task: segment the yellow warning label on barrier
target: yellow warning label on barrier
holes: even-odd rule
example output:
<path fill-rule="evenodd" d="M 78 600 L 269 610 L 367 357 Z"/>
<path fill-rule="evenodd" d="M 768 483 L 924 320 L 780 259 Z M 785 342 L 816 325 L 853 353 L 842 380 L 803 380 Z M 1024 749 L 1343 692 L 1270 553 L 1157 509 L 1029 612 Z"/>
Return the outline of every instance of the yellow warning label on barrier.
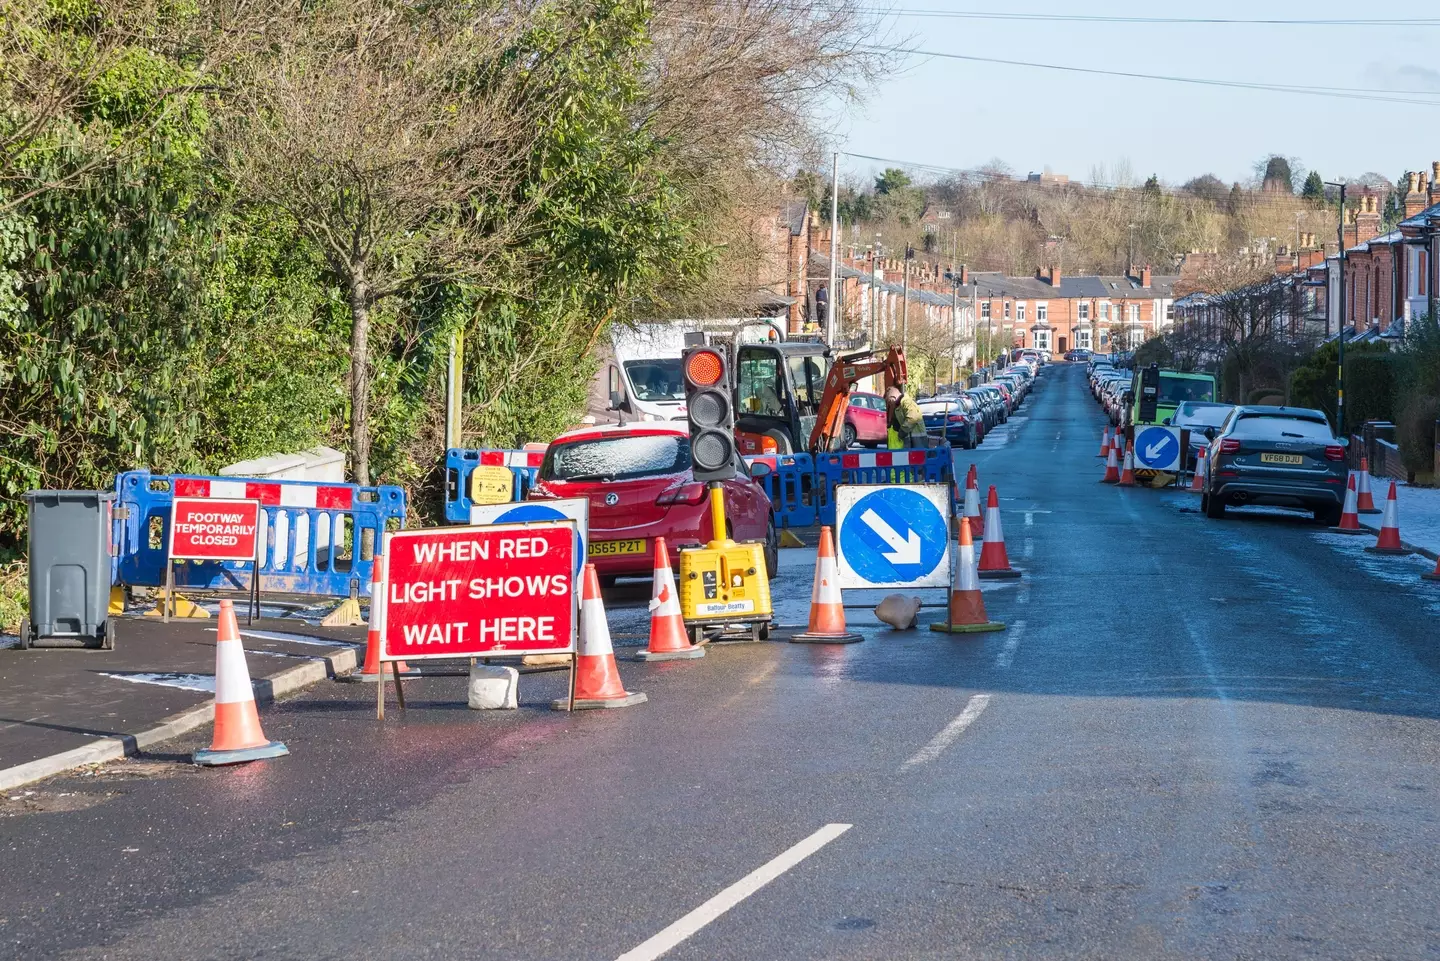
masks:
<path fill-rule="evenodd" d="M 479 505 L 492 505 L 511 502 L 514 482 L 513 473 L 505 466 L 486 466 L 482 465 L 475 468 L 471 474 L 470 489 L 470 496 L 473 503 Z"/>

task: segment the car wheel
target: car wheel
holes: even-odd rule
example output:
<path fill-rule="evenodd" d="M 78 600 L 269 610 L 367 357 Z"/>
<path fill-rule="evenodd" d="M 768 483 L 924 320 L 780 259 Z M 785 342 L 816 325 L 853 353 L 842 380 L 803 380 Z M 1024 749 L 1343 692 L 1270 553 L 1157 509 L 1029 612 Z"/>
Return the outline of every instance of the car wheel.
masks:
<path fill-rule="evenodd" d="M 1204 509 L 1207 516 L 1212 519 L 1221 519 L 1225 517 L 1226 506 L 1222 498 L 1212 493 L 1203 496 L 1204 504 Z"/>
<path fill-rule="evenodd" d="M 767 522 L 767 528 L 765 540 L 764 556 L 768 577 L 773 580 L 777 575 L 780 561 L 778 532 L 772 516 Z"/>
<path fill-rule="evenodd" d="M 1342 507 L 1333 505 L 1327 506 L 1315 509 L 1314 514 L 1315 520 L 1323 525 L 1331 527 L 1338 526 L 1341 521 L 1343 511 Z"/>
<path fill-rule="evenodd" d="M 842 433 L 842 443 L 845 449 L 850 449 L 856 446 L 857 434 L 854 424 L 846 423 L 843 428 Z"/>

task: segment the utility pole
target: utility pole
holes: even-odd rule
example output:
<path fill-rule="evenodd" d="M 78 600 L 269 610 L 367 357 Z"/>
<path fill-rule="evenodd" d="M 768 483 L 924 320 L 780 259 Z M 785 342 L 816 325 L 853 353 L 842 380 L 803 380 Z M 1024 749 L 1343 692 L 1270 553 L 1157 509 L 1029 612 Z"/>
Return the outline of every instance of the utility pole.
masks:
<path fill-rule="evenodd" d="M 958 347 L 959 335 L 958 304 L 959 276 L 952 276 L 952 335 L 950 349 L 950 374 L 949 383 L 953 385 L 956 381 L 958 373 L 958 363 L 956 355 Z"/>
<path fill-rule="evenodd" d="M 902 311 L 901 326 L 901 343 L 902 351 L 908 351 L 908 293 L 910 265 L 914 255 L 914 249 L 907 243 L 905 250 L 903 273 Z"/>
<path fill-rule="evenodd" d="M 1344 369 L 1346 320 L 1345 315 L 1346 285 L 1345 269 L 1347 260 L 1345 238 L 1346 204 L 1346 184 L 1342 183 L 1331 184 L 1327 182 L 1327 186 L 1336 186 L 1339 190 L 1339 212 L 1337 232 L 1339 244 L 1337 262 L 1339 274 L 1337 296 L 1337 329 L 1338 345 L 1337 368 L 1337 409 L 1335 430 L 1338 435 L 1345 436 L 1344 407 Z"/>
<path fill-rule="evenodd" d="M 828 287 L 826 329 L 826 342 L 833 346 L 836 338 L 836 319 L 838 288 L 838 151 L 832 155 L 831 213 L 830 264 Z"/>
<path fill-rule="evenodd" d="M 872 248 L 871 262 L 872 268 L 871 303 L 871 317 L 869 341 L 872 349 L 877 345 L 878 333 L 879 287 L 878 272 L 881 253 L 880 234 L 877 233 L 875 242 Z"/>
<path fill-rule="evenodd" d="M 463 329 L 458 329 L 451 335 L 448 354 L 445 427 L 446 444 L 448 448 L 463 447 Z"/>

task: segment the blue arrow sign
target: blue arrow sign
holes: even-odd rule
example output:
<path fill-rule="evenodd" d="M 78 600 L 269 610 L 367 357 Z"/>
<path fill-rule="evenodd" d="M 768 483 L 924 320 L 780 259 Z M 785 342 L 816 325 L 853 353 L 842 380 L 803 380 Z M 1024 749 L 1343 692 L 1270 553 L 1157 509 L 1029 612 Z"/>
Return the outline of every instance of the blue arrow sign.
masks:
<path fill-rule="evenodd" d="M 848 509 L 840 521 L 839 549 L 845 567 L 869 584 L 893 586 L 916 585 L 934 575 L 946 558 L 949 546 L 949 530 L 946 516 L 936 504 L 917 490 L 888 486 L 860 496 Z"/>
<path fill-rule="evenodd" d="M 1137 466 L 1158 470 L 1172 470 L 1178 467 L 1180 443 L 1174 428 L 1163 426 L 1150 426 L 1137 431 L 1135 442 L 1135 455 Z"/>

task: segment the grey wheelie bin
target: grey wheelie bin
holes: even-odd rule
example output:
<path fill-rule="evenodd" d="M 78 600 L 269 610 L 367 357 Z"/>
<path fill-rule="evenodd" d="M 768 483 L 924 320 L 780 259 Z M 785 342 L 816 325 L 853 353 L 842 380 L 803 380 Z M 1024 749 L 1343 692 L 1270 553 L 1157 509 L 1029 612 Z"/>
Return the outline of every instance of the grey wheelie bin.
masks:
<path fill-rule="evenodd" d="M 111 567 L 109 518 L 113 491 L 67 491 L 45 490 L 25 493 L 29 508 L 29 592 L 30 616 L 22 626 L 20 647 L 114 648 L 114 630 L 108 614 Z"/>

